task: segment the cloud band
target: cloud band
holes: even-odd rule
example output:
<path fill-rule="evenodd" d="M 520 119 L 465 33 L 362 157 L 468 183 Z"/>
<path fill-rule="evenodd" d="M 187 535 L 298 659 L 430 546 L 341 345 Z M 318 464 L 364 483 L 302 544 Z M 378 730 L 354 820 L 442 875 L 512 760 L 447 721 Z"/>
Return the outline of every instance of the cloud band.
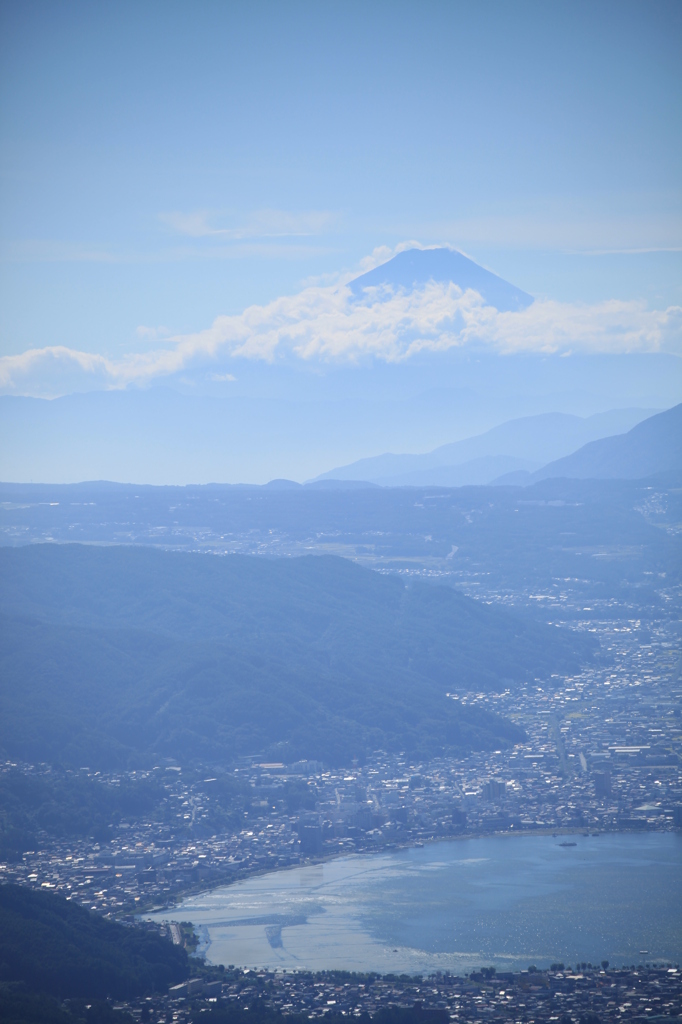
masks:
<path fill-rule="evenodd" d="M 178 374 L 205 368 L 210 374 L 225 373 L 235 359 L 266 360 L 289 359 L 351 364 L 377 359 L 398 363 L 424 351 L 443 351 L 456 347 L 476 347 L 503 353 L 619 353 L 669 351 L 682 355 L 682 306 L 652 311 L 641 301 L 608 301 L 588 306 L 536 300 L 526 311 L 502 313 L 484 303 L 480 295 L 471 290 L 463 292 L 456 285 L 431 283 L 409 292 L 387 288 L 368 290 L 360 302 L 354 298 L 346 283 L 307 287 L 294 296 L 281 297 L 266 305 L 250 307 L 237 316 L 218 316 L 210 327 L 197 333 L 170 337 L 152 351 L 132 353 L 117 360 L 60 346 L 35 349 L 0 359 L 0 388 L 4 393 L 55 395 L 77 390 L 143 385 Z"/>

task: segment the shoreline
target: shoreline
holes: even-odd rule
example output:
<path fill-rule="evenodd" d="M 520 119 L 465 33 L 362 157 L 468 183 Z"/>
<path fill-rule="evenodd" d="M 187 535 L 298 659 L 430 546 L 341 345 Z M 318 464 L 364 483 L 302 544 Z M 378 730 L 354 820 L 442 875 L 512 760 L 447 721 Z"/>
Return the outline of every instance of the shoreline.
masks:
<path fill-rule="evenodd" d="M 543 837 L 558 838 L 562 836 L 598 837 L 602 835 L 642 835 L 676 833 L 680 829 L 603 829 L 593 832 L 577 827 L 566 827 L 552 830 L 545 829 L 508 830 L 428 837 L 423 840 L 389 845 L 373 850 L 340 851 L 302 860 L 294 864 L 259 868 L 230 879 L 222 879 L 211 885 L 199 884 L 179 891 L 172 901 L 161 906 L 153 905 L 138 909 L 133 913 L 136 920 L 145 918 L 149 915 L 170 911 L 190 896 L 197 896 L 265 875 L 275 874 L 332 862 L 344 858 L 378 855 L 423 847 L 443 842 L 509 837 Z M 131 915 L 122 913 L 122 919 Z"/>
<path fill-rule="evenodd" d="M 253 873 L 244 886 L 206 887 L 187 897 L 189 906 L 156 909 L 144 915 L 166 930 L 172 920 L 191 922 L 201 943 L 196 962 L 212 968 L 230 964 L 244 971 L 313 972 L 338 971 L 396 975 L 445 971 L 459 976 L 488 963 L 500 971 L 520 971 L 535 963 L 544 971 L 552 962 L 608 958 L 614 962 L 635 962 L 643 949 L 652 950 L 650 958 L 680 961 L 682 938 L 666 894 L 679 892 L 680 835 L 659 830 L 645 834 L 622 830 L 588 834 L 590 839 L 605 835 L 604 843 L 582 843 L 585 832 L 536 830 L 524 844 L 507 843 L 505 833 L 458 837 L 476 840 L 462 848 L 440 838 L 421 851 L 413 843 L 380 858 L 364 853 L 319 859 L 261 881 L 264 872 Z M 629 910 L 622 910 L 620 885 L 610 874 L 613 864 L 623 869 L 623 885 L 640 890 Z M 644 906 L 668 904 L 656 937 L 642 912 Z M 647 885 L 637 886 L 639 864 L 650 864 Z M 306 925 L 274 936 L 277 925 Z M 626 952 L 619 936 L 629 929 L 633 925 Z M 579 850 L 558 850 L 562 842 L 577 843 Z M 341 862 L 322 871 L 321 865 Z"/>

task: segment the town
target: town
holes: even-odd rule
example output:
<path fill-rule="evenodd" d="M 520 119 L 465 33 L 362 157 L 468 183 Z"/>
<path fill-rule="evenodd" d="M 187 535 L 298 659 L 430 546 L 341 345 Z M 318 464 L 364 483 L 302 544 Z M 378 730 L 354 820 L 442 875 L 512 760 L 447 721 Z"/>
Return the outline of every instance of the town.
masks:
<path fill-rule="evenodd" d="M 83 769 L 79 774 L 106 788 L 157 780 L 163 801 L 149 816 L 132 816 L 109 827 L 107 839 L 45 837 L 19 859 L 0 864 L 0 878 L 60 893 L 100 913 L 120 918 L 171 906 L 185 894 L 267 871 L 343 854 L 377 851 L 453 837 L 511 833 L 558 833 L 672 829 L 682 827 L 681 685 L 677 677 L 675 646 L 663 623 L 651 628 L 645 646 L 637 638 L 639 624 L 620 621 L 603 625 L 601 643 L 611 649 L 608 667 L 587 669 L 576 677 L 535 682 L 513 692 L 454 694 L 450 698 L 506 714 L 525 729 L 526 741 L 506 749 L 420 762 L 379 752 L 363 763 L 340 769 L 312 762 L 283 765 L 251 757 L 229 766 L 160 764 L 148 769 L 106 775 Z M 5 764 L 1 771 L 47 778 L 55 771 L 50 766 Z M 227 801 L 232 826 L 226 827 L 223 811 Z"/>
<path fill-rule="evenodd" d="M 461 978 L 441 973 L 426 977 L 360 975 L 337 971 L 325 973 L 253 971 L 230 968 L 198 976 L 164 994 L 117 1004 L 113 1008 L 128 1011 L 136 1020 L 188 1024 L 213 1007 L 224 1006 L 233 1009 L 265 1010 L 286 1015 L 300 1014 L 312 1019 L 346 1017 L 366 1019 L 379 1012 L 393 1008 L 416 1009 L 435 1024 L 448 1021 L 489 1020 L 524 1022 L 557 1022 L 561 1024 L 676 1019 L 682 1012 L 682 985 L 679 967 L 667 964 L 633 965 L 616 969 L 605 961 L 600 965 L 578 964 L 573 967 L 555 964 L 547 970 L 537 970 L 534 965 L 520 972 L 495 972 L 494 968 L 484 968 Z"/>

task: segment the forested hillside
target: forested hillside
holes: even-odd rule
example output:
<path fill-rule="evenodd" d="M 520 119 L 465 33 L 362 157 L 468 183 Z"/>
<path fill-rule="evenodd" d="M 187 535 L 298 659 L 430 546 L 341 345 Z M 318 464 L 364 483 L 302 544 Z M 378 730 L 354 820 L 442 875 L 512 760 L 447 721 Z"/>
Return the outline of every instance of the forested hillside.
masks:
<path fill-rule="evenodd" d="M 125 778 L 113 785 L 55 768 L 49 775 L 27 775 L 16 767 L 0 772 L 0 861 L 20 860 L 22 851 L 42 845 L 41 840 L 74 839 L 90 836 L 99 840 L 109 838 L 111 829 L 123 819 L 152 818 L 167 794 L 159 783 L 149 778 L 141 778 L 132 783 Z"/>
<path fill-rule="evenodd" d="M 1 885 L 0 890 L 0 961 L 3 981 L 23 982 L 30 991 L 46 993 L 60 998 L 73 997 L 104 999 L 108 996 L 123 999 L 153 991 L 166 991 L 169 985 L 183 980 L 189 973 L 187 951 L 155 933 L 127 927 L 104 919 L 59 896 L 12 885 Z"/>
<path fill-rule="evenodd" d="M 0 742 L 6 756 L 106 766 L 165 755 L 206 760 L 260 752 L 282 758 L 313 757 L 337 763 L 379 748 L 434 754 L 443 749 L 462 750 L 511 743 L 521 736 L 518 727 L 493 715 L 457 705 L 445 695 L 461 689 L 490 689 L 576 669 L 595 652 L 591 639 L 539 624 L 463 596 L 454 590 L 375 573 L 338 558 L 326 557 L 276 560 L 239 557 L 220 558 L 123 547 L 100 548 L 59 545 L 0 550 L 1 676 Z"/>

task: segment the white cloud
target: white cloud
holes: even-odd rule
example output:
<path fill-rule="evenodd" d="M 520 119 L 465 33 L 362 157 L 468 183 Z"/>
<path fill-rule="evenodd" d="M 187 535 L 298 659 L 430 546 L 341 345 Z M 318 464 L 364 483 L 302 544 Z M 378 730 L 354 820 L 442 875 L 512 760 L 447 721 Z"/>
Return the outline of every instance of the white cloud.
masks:
<path fill-rule="evenodd" d="M 0 358 L 0 392 L 45 397 L 54 397 L 74 391 L 110 387 L 116 376 L 117 366 L 103 356 L 71 349 L 64 346 L 52 346 L 40 349 L 30 349 L 20 354 Z"/>
<path fill-rule="evenodd" d="M 479 347 L 505 354 L 590 352 L 611 353 L 668 351 L 682 355 L 682 307 L 649 310 L 644 302 L 612 300 L 588 306 L 539 300 L 523 311 L 502 313 L 486 305 L 479 294 L 448 284 L 431 283 L 410 293 L 382 288 L 367 292 L 363 301 L 355 301 L 345 282 L 326 286 L 310 285 L 294 296 L 279 298 L 266 305 L 249 307 L 239 315 L 217 317 L 210 327 L 197 333 L 168 338 L 151 351 L 132 353 L 117 360 L 60 347 L 38 349 L 0 359 L 0 389 L 15 394 L 61 394 L 76 390 L 144 384 L 201 368 L 227 380 L 235 358 L 272 361 L 285 358 L 348 364 L 374 359 L 397 362 L 423 351 L 442 351 L 455 347 Z M 381 250 L 373 256 L 380 262 L 386 256 Z"/>
<path fill-rule="evenodd" d="M 153 341 L 169 336 L 171 332 L 166 326 L 147 326 L 141 325 L 136 328 L 136 335 L 142 339 Z"/>
<path fill-rule="evenodd" d="M 185 213 L 176 211 L 166 212 L 159 215 L 161 221 L 176 232 L 195 238 L 212 238 L 230 241 L 238 241 L 254 238 L 281 238 L 317 235 L 327 229 L 338 219 L 336 214 L 329 211 L 308 211 L 294 212 L 271 209 L 263 209 L 252 213 L 237 223 L 220 223 L 234 218 L 227 218 L 218 211 L 201 210 Z"/>

